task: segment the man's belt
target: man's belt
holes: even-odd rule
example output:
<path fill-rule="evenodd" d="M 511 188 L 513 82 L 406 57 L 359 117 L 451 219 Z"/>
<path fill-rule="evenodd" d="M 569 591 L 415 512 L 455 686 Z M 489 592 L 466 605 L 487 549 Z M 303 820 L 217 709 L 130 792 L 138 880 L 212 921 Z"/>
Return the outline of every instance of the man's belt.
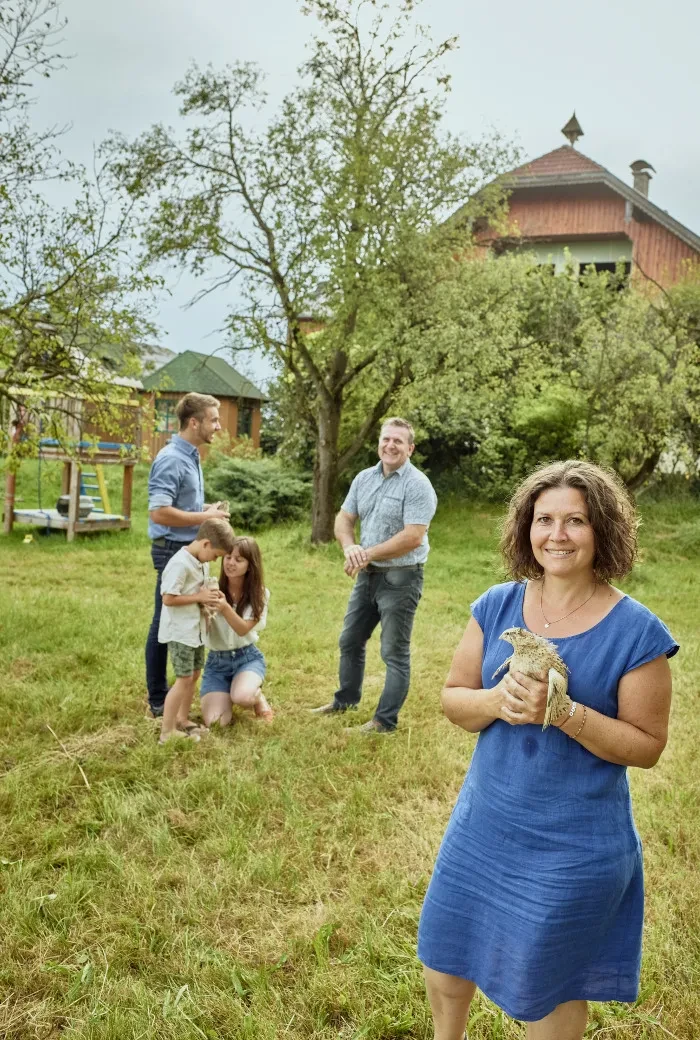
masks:
<path fill-rule="evenodd" d="M 166 548 L 170 546 L 176 546 L 180 548 L 188 544 L 188 542 L 169 539 L 164 536 L 152 539 L 152 545 Z"/>
<path fill-rule="evenodd" d="M 401 565 L 384 567 L 369 563 L 364 569 L 372 573 L 385 573 L 392 570 L 422 570 L 424 566 L 423 562 L 409 565 Z"/>

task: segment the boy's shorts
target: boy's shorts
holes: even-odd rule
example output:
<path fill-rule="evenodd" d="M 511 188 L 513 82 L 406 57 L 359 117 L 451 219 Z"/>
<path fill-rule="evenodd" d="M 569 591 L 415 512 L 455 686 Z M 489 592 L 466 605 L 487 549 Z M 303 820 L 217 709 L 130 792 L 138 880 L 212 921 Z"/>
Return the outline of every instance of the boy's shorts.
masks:
<path fill-rule="evenodd" d="M 231 683 L 237 674 L 244 671 L 252 671 L 263 680 L 266 672 L 266 663 L 263 655 L 253 643 L 233 651 L 209 651 L 200 689 L 200 698 L 211 692 L 226 692 L 230 690 Z"/>
<path fill-rule="evenodd" d="M 168 652 L 176 677 L 189 677 L 196 671 L 201 671 L 204 664 L 205 654 L 205 646 L 194 647 L 175 641 L 169 641 L 168 646 Z"/>

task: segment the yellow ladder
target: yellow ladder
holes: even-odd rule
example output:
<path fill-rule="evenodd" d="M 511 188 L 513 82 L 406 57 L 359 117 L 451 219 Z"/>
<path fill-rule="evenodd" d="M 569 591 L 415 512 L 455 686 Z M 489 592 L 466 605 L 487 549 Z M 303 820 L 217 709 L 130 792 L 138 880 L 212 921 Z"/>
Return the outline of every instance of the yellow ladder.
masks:
<path fill-rule="evenodd" d="M 91 498 L 94 504 L 93 512 L 107 514 L 111 513 L 109 498 L 102 464 L 95 464 L 95 472 L 88 472 L 81 470 L 81 481 L 80 494 L 85 495 Z M 87 483 L 87 479 L 96 480 L 96 483 Z M 98 495 L 91 494 L 92 491 L 98 491 Z"/>

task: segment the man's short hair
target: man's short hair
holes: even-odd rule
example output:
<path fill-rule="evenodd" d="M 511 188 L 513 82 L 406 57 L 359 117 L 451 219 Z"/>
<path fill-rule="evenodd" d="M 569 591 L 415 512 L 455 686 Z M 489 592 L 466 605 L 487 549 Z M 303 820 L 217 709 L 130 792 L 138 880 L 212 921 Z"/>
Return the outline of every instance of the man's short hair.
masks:
<path fill-rule="evenodd" d="M 224 550 L 227 554 L 231 552 L 234 546 L 235 534 L 229 522 L 220 518 L 212 518 L 204 521 L 199 527 L 196 540 L 208 539 L 214 549 Z"/>
<path fill-rule="evenodd" d="M 415 444 L 415 434 L 414 429 L 408 421 L 400 417 L 396 416 L 385 419 L 382 423 L 381 430 L 390 425 L 406 429 L 408 433 L 409 446 Z"/>
<path fill-rule="evenodd" d="M 175 409 L 175 413 L 179 420 L 181 430 L 186 428 L 192 416 L 201 421 L 205 416 L 206 411 L 210 408 L 220 408 L 220 402 L 213 396 L 192 392 L 187 394 L 178 401 Z"/>

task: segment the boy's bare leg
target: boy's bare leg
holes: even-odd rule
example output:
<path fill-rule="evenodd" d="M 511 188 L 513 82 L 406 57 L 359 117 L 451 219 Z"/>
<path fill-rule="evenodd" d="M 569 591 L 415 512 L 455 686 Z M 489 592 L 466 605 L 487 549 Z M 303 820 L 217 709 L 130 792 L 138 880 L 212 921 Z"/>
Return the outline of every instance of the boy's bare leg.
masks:
<path fill-rule="evenodd" d="M 185 677 L 177 677 L 173 685 L 168 692 L 164 702 L 160 741 L 167 739 L 177 732 L 177 725 L 183 702 L 187 705 L 189 711 L 194 690 L 193 675 Z"/>
<path fill-rule="evenodd" d="M 527 1023 L 526 1040 L 582 1040 L 586 1028 L 588 1015 L 586 1001 L 569 1001 L 559 1005 L 546 1017 L 536 1022 Z"/>
<path fill-rule="evenodd" d="M 451 975 L 435 971 L 424 966 L 424 972 L 426 987 L 434 1022 L 434 1040 L 464 1040 L 470 1005 L 477 986 L 473 982 Z"/>
<path fill-rule="evenodd" d="M 189 715 L 196 686 L 197 681 L 201 673 L 197 669 L 185 680 L 189 685 L 184 689 L 180 699 L 176 720 L 176 725 L 180 728 L 186 727 L 189 722 Z"/>

